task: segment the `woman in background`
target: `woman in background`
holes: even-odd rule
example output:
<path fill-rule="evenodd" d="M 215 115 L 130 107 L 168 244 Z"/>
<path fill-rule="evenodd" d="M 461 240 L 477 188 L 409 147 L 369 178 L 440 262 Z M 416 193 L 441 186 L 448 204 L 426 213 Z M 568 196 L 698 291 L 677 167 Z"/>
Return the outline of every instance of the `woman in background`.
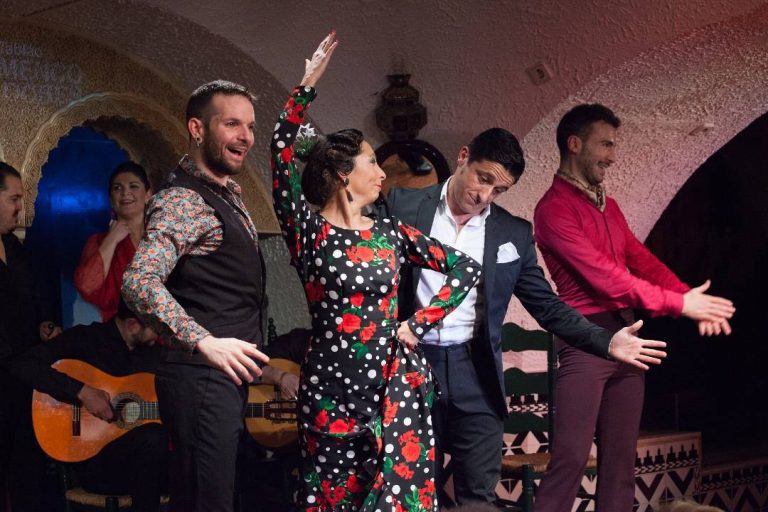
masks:
<path fill-rule="evenodd" d="M 142 166 L 133 162 L 128 161 L 118 165 L 110 176 L 108 189 L 113 216 L 107 232 L 94 234 L 87 241 L 82 252 L 81 258 L 74 274 L 74 284 L 84 300 L 96 306 L 100 310 L 102 321 L 108 320 L 117 312 L 123 273 L 132 259 L 144 231 L 144 208 L 152 193 L 146 172 Z"/>

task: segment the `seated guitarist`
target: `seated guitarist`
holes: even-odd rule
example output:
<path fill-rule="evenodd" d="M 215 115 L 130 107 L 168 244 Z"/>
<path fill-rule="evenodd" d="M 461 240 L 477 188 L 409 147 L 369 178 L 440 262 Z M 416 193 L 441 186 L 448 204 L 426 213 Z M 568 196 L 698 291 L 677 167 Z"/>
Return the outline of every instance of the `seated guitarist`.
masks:
<path fill-rule="evenodd" d="M 114 414 L 108 393 L 85 384 L 54 369 L 50 366 L 59 359 L 77 359 L 114 376 L 122 376 L 142 372 L 155 373 L 160 359 L 160 348 L 153 345 L 158 334 L 145 325 L 121 301 L 116 315 L 107 322 L 76 326 L 67 330 L 49 342 L 38 345 L 17 357 L 12 363 L 11 371 L 14 376 L 37 390 L 50 395 L 61 402 L 80 404 L 93 415 L 105 421 L 114 420 Z M 76 470 L 83 487 L 90 492 L 105 494 L 127 494 L 133 497 L 133 511 L 158 511 L 161 494 L 167 489 L 168 467 L 167 461 L 168 439 L 164 428 L 158 423 L 150 423 L 133 429 L 104 447 L 95 457 L 77 464 Z"/>

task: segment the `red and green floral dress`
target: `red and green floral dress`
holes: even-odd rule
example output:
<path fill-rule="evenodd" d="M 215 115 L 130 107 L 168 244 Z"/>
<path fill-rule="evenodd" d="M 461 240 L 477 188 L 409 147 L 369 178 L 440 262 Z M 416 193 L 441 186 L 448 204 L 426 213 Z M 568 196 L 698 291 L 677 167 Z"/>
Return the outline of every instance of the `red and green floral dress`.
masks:
<path fill-rule="evenodd" d="M 424 235 L 394 218 L 375 218 L 369 230 L 351 230 L 333 226 L 319 214 L 311 211 L 304 199 L 294 159 L 293 142 L 315 92 L 313 88 L 297 86 L 280 115 L 271 145 L 275 210 L 294 265 L 303 282 L 312 319 L 313 335 L 302 365 L 299 396 L 299 424 L 301 456 L 299 501 L 304 510 L 315 512 L 340 511 L 437 511 L 434 459 L 434 437 L 429 410 L 435 394 L 433 378 L 420 352 L 409 350 L 396 340 L 397 294 L 402 266 L 415 265 L 446 273 L 446 283 L 429 304 L 408 320 L 410 328 L 420 338 L 459 304 L 480 276 L 480 266 L 471 258 Z"/>

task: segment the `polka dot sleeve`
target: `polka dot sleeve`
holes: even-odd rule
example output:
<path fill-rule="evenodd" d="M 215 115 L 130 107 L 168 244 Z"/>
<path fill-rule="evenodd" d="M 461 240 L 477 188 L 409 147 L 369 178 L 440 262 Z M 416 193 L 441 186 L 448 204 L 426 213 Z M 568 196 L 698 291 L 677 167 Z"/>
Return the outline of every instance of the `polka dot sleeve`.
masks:
<path fill-rule="evenodd" d="M 275 211 L 294 266 L 299 270 L 302 278 L 306 276 L 304 265 L 307 246 L 308 228 L 313 220 L 309 207 L 301 190 L 301 180 L 294 158 L 294 141 L 309 105 L 316 95 L 315 89 L 310 87 L 297 86 L 281 112 L 276 125 L 270 147 L 271 165 L 273 176 L 273 198 Z"/>
<path fill-rule="evenodd" d="M 417 311 L 408 321 L 409 326 L 414 334 L 420 339 L 433 327 L 460 304 L 478 280 L 481 274 L 481 265 L 472 258 L 457 250 L 423 234 L 415 228 L 401 222 L 397 221 L 403 244 L 404 257 L 412 264 L 446 274 L 446 278 L 443 285 L 427 306 Z"/>

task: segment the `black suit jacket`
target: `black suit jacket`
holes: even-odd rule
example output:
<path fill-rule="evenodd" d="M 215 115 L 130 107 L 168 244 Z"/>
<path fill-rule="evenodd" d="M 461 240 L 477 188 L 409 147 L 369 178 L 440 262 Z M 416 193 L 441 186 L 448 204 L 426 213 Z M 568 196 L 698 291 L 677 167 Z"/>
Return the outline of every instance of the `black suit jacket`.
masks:
<path fill-rule="evenodd" d="M 537 261 L 531 223 L 515 216 L 492 203 L 491 210 L 486 220 L 483 268 L 485 309 L 482 321 L 482 339 L 472 346 L 472 357 L 485 392 L 501 418 L 507 415 L 501 355 L 501 329 L 511 297 L 514 293 L 526 309 L 541 326 L 576 347 L 601 357 L 607 357 L 609 342 L 614 333 L 592 324 L 579 313 L 562 302 L 553 291 Z M 381 206 L 383 213 L 391 214 L 428 235 L 431 230 L 443 183 L 422 189 L 390 189 L 388 203 Z M 416 291 L 421 269 L 415 268 L 402 277 L 399 295 L 399 308 L 401 319 L 411 317 L 415 307 Z M 514 245 L 520 257 L 514 261 L 498 264 L 497 257 L 498 248 L 509 242 Z"/>

